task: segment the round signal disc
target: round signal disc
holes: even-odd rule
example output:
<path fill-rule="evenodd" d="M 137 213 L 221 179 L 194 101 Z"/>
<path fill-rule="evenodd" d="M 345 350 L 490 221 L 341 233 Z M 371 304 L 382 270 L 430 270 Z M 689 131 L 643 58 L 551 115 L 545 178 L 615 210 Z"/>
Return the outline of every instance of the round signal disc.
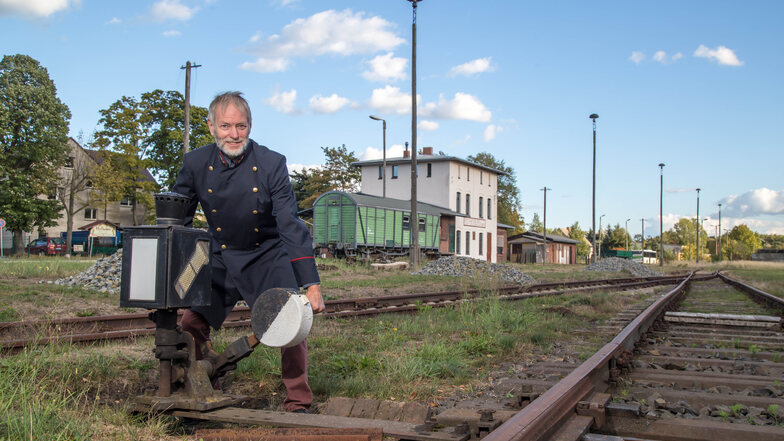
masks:
<path fill-rule="evenodd" d="M 254 303 L 251 314 L 251 323 L 254 333 L 261 343 L 270 347 L 290 347 L 295 346 L 305 340 L 312 326 L 313 316 L 312 309 L 306 296 L 293 289 L 279 288 L 272 288 L 263 292 Z"/>

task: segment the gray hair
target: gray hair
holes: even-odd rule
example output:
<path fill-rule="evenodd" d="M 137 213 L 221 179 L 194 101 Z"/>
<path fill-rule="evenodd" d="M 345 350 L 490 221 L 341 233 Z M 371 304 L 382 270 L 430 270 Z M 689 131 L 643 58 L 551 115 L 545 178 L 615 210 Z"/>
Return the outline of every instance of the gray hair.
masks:
<path fill-rule="evenodd" d="M 216 109 L 224 110 L 229 104 L 233 105 L 247 116 L 248 125 L 251 126 L 251 112 L 247 101 L 242 96 L 242 92 L 236 91 L 229 91 L 217 95 L 210 104 L 208 112 L 208 120 L 213 124 L 215 124 L 215 117 Z"/>

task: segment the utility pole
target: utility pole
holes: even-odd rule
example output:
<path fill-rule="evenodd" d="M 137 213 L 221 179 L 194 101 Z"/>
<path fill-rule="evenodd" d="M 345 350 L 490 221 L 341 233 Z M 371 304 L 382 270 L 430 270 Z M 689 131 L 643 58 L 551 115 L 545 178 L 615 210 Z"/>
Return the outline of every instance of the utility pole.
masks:
<path fill-rule="evenodd" d="M 412 220 L 411 237 L 412 241 L 410 251 L 410 263 L 413 269 L 419 268 L 420 248 L 418 238 L 419 221 L 417 203 L 417 140 L 417 103 L 416 80 L 416 18 L 417 4 L 422 0 L 407 0 L 412 4 L 413 10 L 412 33 L 412 105 L 411 140 L 412 144 L 411 155 L 411 216 Z"/>
<path fill-rule="evenodd" d="M 720 202 L 718 205 L 719 209 L 718 240 L 718 261 L 721 262 L 722 258 L 722 253 L 721 255 L 722 247 L 721 240 L 722 236 L 721 221 L 721 208 L 722 204 Z"/>
<path fill-rule="evenodd" d="M 185 88 L 185 116 L 183 150 L 183 155 L 189 151 L 190 111 L 190 81 L 191 69 L 201 67 L 201 65 L 193 64 L 189 61 L 187 61 L 185 66 L 181 66 L 181 69 L 185 69 L 186 73 Z"/>
<path fill-rule="evenodd" d="M 644 249 L 645 251 L 644 244 L 644 218 L 641 218 L 641 251 L 644 259 Z"/>
<path fill-rule="evenodd" d="M 697 188 L 697 215 L 695 224 L 696 230 L 696 263 L 699 263 L 700 259 L 700 224 L 699 203 L 700 199 L 699 195 L 702 188 Z"/>
<path fill-rule="evenodd" d="M 599 117 L 598 114 L 592 114 L 588 116 L 593 121 L 593 170 L 592 193 L 592 214 L 593 246 L 592 260 L 591 261 L 593 264 L 597 259 L 596 227 L 595 220 L 596 222 L 596 211 L 595 209 L 596 205 L 595 200 L 596 202 L 596 119 Z"/>
<path fill-rule="evenodd" d="M 543 230 L 544 248 L 543 261 L 543 265 L 546 264 L 547 252 L 547 244 L 546 221 L 546 197 L 547 191 L 553 189 L 547 188 L 546 186 L 540 190 L 544 192 L 544 211 Z"/>
<path fill-rule="evenodd" d="M 632 219 L 628 218 L 625 222 L 625 247 L 627 251 L 629 250 L 629 246 L 628 241 L 629 237 L 628 226 L 628 221 Z"/>
<path fill-rule="evenodd" d="M 664 258 L 663 237 L 663 167 L 666 165 L 663 163 L 659 163 L 658 165 L 660 168 L 660 217 L 659 215 L 660 222 L 660 267 L 663 267 Z"/>

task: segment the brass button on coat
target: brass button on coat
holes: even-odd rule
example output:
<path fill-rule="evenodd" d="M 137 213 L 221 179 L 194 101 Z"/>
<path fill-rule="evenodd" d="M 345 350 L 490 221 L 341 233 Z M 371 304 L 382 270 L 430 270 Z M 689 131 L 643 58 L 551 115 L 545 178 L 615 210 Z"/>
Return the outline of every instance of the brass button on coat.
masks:
<path fill-rule="evenodd" d="M 216 230 L 217 232 L 221 232 L 223 230 L 219 227 L 217 227 Z"/>
<path fill-rule="evenodd" d="M 213 191 L 210 187 L 210 189 L 208 189 L 208 193 L 213 193 Z"/>
<path fill-rule="evenodd" d="M 258 234 L 259 230 L 258 228 L 254 228 L 254 232 L 257 232 Z"/>
<path fill-rule="evenodd" d="M 224 243 L 222 246 L 221 244 L 221 249 L 224 249 L 224 251 L 227 247 Z"/>
<path fill-rule="evenodd" d="M 255 193 L 258 192 L 258 188 L 256 187 L 255 187 L 251 190 Z"/>
<path fill-rule="evenodd" d="M 258 210 L 253 210 L 252 213 L 255 214 L 253 215 L 258 214 Z"/>
<path fill-rule="evenodd" d="M 254 244 L 257 246 L 259 246 L 261 244 L 257 242 L 257 243 Z"/>
<path fill-rule="evenodd" d="M 255 173 L 257 170 L 258 170 L 256 166 L 253 166 L 252 169 Z"/>
<path fill-rule="evenodd" d="M 216 213 L 218 211 L 216 209 L 212 209 L 211 211 L 212 213 Z"/>
<path fill-rule="evenodd" d="M 211 171 L 213 170 L 213 166 L 211 165 L 207 168 Z"/>

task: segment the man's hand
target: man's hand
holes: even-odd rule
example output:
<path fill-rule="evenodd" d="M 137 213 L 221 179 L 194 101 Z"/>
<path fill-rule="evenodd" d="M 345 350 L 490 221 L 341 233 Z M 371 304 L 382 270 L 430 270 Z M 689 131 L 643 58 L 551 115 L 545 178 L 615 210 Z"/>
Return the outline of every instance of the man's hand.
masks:
<path fill-rule="evenodd" d="M 321 312 L 325 309 L 325 305 L 321 294 L 320 285 L 310 285 L 307 289 L 305 294 L 309 301 L 312 308 L 314 314 Z"/>

